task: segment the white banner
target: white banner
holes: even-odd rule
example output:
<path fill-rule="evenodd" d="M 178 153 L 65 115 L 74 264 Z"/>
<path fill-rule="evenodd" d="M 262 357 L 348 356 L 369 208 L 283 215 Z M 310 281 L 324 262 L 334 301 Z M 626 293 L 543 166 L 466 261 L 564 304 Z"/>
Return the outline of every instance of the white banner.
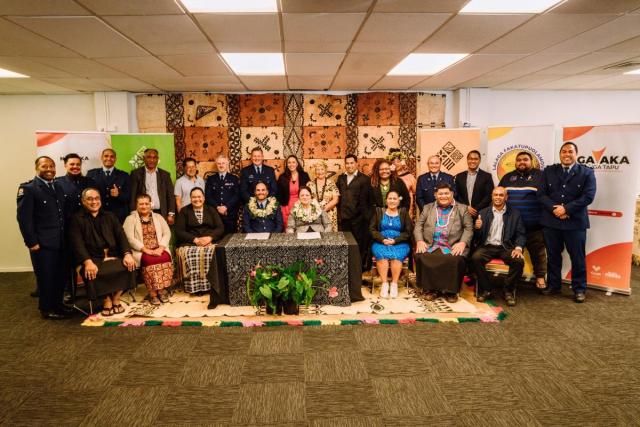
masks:
<path fill-rule="evenodd" d="M 563 129 L 563 142 L 571 141 L 578 146 L 578 163 L 594 168 L 597 185 L 596 199 L 589 207 L 590 230 L 588 230 L 586 247 L 587 283 L 601 288 L 623 293 L 630 293 L 630 281 L 633 234 L 636 205 L 636 185 L 640 163 L 640 125 L 614 125 L 610 126 L 596 126 L 568 127 Z M 569 260 L 565 252 L 563 264 L 563 279 L 570 279 Z"/>
<path fill-rule="evenodd" d="M 48 156 L 52 158 L 56 164 L 56 176 L 66 175 L 63 159 L 66 154 L 75 153 L 79 155 L 82 159 L 82 171 L 85 175 L 88 170 L 94 168 L 101 167 L 101 154 L 104 149 L 111 147 L 107 133 L 102 132 L 52 132 L 36 131 L 37 152 L 37 156 Z"/>

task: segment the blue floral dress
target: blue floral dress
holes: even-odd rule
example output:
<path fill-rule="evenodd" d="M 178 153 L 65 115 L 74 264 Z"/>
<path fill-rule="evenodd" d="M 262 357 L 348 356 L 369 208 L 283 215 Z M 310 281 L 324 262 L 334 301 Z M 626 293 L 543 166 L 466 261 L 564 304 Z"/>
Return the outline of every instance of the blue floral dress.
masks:
<path fill-rule="evenodd" d="M 402 261 L 409 255 L 410 247 L 407 242 L 396 243 L 396 245 L 388 246 L 378 242 L 374 242 L 372 245 L 372 253 L 377 260 L 387 259 L 388 260 L 398 260 Z M 379 226 L 380 232 L 384 238 L 396 239 L 400 235 L 401 229 L 401 223 L 399 215 L 391 216 L 384 213 Z"/>

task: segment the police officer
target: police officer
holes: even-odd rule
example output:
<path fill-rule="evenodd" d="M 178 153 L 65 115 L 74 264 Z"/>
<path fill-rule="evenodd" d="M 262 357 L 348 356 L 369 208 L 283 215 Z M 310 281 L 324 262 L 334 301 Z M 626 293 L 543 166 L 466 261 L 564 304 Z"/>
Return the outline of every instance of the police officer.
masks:
<path fill-rule="evenodd" d="M 251 197 L 248 203 L 245 205 L 243 213 L 243 227 L 245 233 L 261 233 L 265 232 L 274 233 L 279 233 L 283 232 L 283 219 L 281 209 L 275 197 L 268 197 L 268 190 L 265 183 L 259 182 L 255 186 L 255 197 Z"/>
<path fill-rule="evenodd" d="M 276 196 L 277 192 L 277 183 L 274 169 L 264 163 L 264 153 L 260 147 L 254 147 L 251 151 L 251 157 L 252 163 L 241 170 L 240 177 L 240 185 L 241 195 L 243 203 L 247 203 L 254 193 L 255 187 L 258 182 L 266 183 L 269 196 Z"/>
<path fill-rule="evenodd" d="M 69 153 L 64 158 L 64 166 L 67 173 L 64 176 L 56 178 L 56 185 L 60 186 L 64 195 L 64 213 L 67 220 L 76 212 L 82 208 L 81 198 L 81 194 L 83 190 L 89 187 L 96 187 L 94 180 L 88 177 L 82 175 L 82 159 L 77 153 Z"/>
<path fill-rule="evenodd" d="M 554 164 L 544 169 L 541 187 L 538 193 L 538 199 L 543 206 L 543 210 L 541 220 L 548 257 L 548 269 L 547 286 L 543 292 L 548 295 L 560 294 L 561 288 L 562 251 L 566 246 L 571 262 L 571 283 L 575 302 L 580 303 L 585 302 L 586 284 L 586 231 L 589 227 L 588 206 L 593 202 L 596 192 L 596 181 L 593 169 L 576 163 L 578 148 L 573 142 L 565 142 L 560 148 L 560 164 Z"/>
<path fill-rule="evenodd" d="M 101 155 L 102 167 L 89 170 L 86 177 L 94 180 L 96 188 L 99 190 L 102 203 L 102 209 L 114 213 L 122 224 L 129 213 L 130 191 L 130 178 L 127 172 L 115 168 L 116 157 L 116 153 L 112 148 L 107 148 L 103 150 Z"/>
<path fill-rule="evenodd" d="M 237 233 L 238 212 L 240 201 L 240 195 L 239 178 L 229 172 L 229 160 L 226 155 L 220 154 L 216 160 L 218 172 L 209 176 L 206 181 L 205 188 L 205 196 L 206 204 L 215 208 L 221 217 L 225 230 L 225 234 Z"/>
<path fill-rule="evenodd" d="M 35 161 L 37 175 L 34 179 L 19 186 L 17 197 L 17 219 L 25 244 L 29 250 L 39 292 L 39 309 L 44 319 L 62 319 L 68 317 L 72 310 L 62 304 L 62 300 L 67 270 L 66 267 L 64 245 L 65 220 L 64 205 L 65 198 L 62 189 L 54 180 L 56 171 L 54 162 L 50 157 L 42 156 Z"/>
<path fill-rule="evenodd" d="M 434 155 L 429 158 L 427 163 L 428 167 L 428 171 L 418 177 L 416 192 L 416 200 L 420 213 L 424 206 L 435 201 L 435 192 L 436 186 L 440 183 L 447 183 L 452 189 L 455 197 L 457 193 L 456 190 L 455 180 L 453 176 L 447 173 L 441 171 L 441 160 L 439 156 Z"/>

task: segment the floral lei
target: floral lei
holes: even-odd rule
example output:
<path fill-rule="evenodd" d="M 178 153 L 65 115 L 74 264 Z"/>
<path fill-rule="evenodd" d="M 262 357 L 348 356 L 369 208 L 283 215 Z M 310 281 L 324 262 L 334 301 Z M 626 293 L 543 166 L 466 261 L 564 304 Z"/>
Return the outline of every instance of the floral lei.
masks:
<path fill-rule="evenodd" d="M 310 212 L 307 213 L 303 208 L 301 202 L 296 202 L 292 210 L 292 212 L 297 219 L 303 222 L 307 223 L 311 223 L 317 220 L 321 216 L 323 211 L 319 204 L 315 199 L 310 202 Z"/>
<path fill-rule="evenodd" d="M 386 160 L 391 161 L 395 160 L 396 159 L 402 160 L 406 160 L 407 158 L 405 154 L 401 151 L 397 151 L 387 155 Z"/>
<path fill-rule="evenodd" d="M 278 203 L 275 197 L 268 197 L 265 199 L 266 205 L 264 209 L 259 209 L 258 204 L 256 197 L 250 197 L 248 204 L 248 208 L 250 213 L 253 218 L 266 218 L 274 215 L 278 207 Z"/>

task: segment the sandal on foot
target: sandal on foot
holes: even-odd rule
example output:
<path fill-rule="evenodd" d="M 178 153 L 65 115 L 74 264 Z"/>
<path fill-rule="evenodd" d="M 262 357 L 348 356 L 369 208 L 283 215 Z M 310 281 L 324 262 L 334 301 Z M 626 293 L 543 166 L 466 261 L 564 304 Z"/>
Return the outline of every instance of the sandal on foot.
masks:
<path fill-rule="evenodd" d="M 164 293 L 159 293 L 158 297 L 161 302 L 164 303 L 168 303 L 169 301 L 169 297 L 166 293 L 162 292 Z"/>
<path fill-rule="evenodd" d="M 113 310 L 114 314 L 120 314 L 125 312 L 125 311 L 124 307 L 120 304 L 116 304 L 113 306 Z"/>
<path fill-rule="evenodd" d="M 160 306 L 162 304 L 160 300 L 157 296 L 152 296 L 154 297 L 150 297 L 150 303 L 155 306 Z"/>
<path fill-rule="evenodd" d="M 109 317 L 113 315 L 114 313 L 114 308 L 112 307 L 103 307 L 101 314 L 104 317 Z"/>

